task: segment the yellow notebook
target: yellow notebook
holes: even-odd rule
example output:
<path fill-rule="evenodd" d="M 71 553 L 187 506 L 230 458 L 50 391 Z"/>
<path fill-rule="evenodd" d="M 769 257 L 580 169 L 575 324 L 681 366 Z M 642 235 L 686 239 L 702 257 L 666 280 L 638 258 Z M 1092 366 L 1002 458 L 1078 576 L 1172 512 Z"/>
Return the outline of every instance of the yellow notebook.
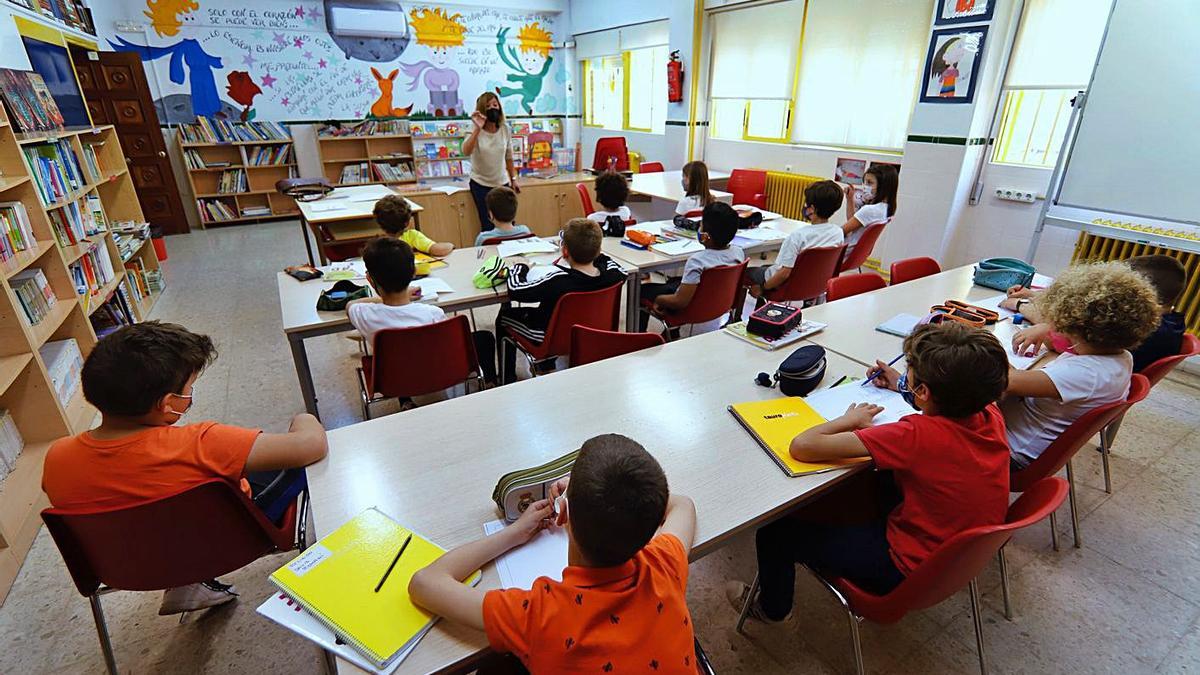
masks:
<path fill-rule="evenodd" d="M 370 508 L 341 526 L 270 576 L 271 581 L 380 669 L 386 668 L 431 628 L 436 617 L 415 605 L 408 596 L 408 584 L 414 573 L 441 556 L 446 551 L 416 533 L 377 594 L 374 589 L 411 532 L 375 508 Z M 479 581 L 480 575 L 477 571 L 466 583 L 473 585 Z"/>
<path fill-rule="evenodd" d="M 425 274 L 429 271 L 442 268 L 449 265 L 443 260 L 418 251 L 414 251 L 414 260 L 417 265 L 425 264 Z"/>
<path fill-rule="evenodd" d="M 810 463 L 797 460 L 791 456 L 789 450 L 792 439 L 801 432 L 827 421 L 800 397 L 779 397 L 766 400 L 732 404 L 727 408 L 784 472 L 790 477 L 794 477 L 831 470 L 862 461 L 866 458 L 824 463 Z"/>

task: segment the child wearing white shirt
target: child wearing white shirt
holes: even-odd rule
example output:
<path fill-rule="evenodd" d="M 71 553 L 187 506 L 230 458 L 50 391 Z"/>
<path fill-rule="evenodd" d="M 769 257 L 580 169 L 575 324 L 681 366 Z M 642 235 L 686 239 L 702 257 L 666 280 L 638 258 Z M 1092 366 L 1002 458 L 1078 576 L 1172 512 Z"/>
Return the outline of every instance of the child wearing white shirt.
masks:
<path fill-rule="evenodd" d="M 412 300 L 409 287 L 415 273 L 415 261 L 411 247 L 402 240 L 389 237 L 379 237 L 369 242 L 364 249 L 363 256 L 368 280 L 378 297 L 353 301 L 346 306 L 350 322 L 363 336 L 368 354 L 374 351 L 374 337 L 381 329 L 404 328 L 430 324 L 446 319 L 442 308 Z"/>
<path fill-rule="evenodd" d="M 612 171 L 606 171 L 597 177 L 594 188 L 597 202 L 604 208 L 587 215 L 588 219 L 598 223 L 603 226 L 610 216 L 616 216 L 623 222 L 632 219 L 632 212 L 626 204 L 629 193 L 628 183 L 624 176 Z"/>
<path fill-rule="evenodd" d="M 897 201 L 898 175 L 896 170 L 892 165 L 875 163 L 865 173 L 863 186 L 857 189 L 852 185 L 848 185 L 845 189 L 848 213 L 853 213 L 842 226 L 848 255 L 861 237 L 867 226 L 884 223 L 895 214 Z"/>
<path fill-rule="evenodd" d="M 678 203 L 675 211 L 676 215 L 685 215 L 690 212 L 700 210 L 717 200 L 710 191 L 708 170 L 703 161 L 693 161 L 685 164 L 682 169 L 682 177 L 681 182 L 685 195 Z"/>
<path fill-rule="evenodd" d="M 810 224 L 798 227 L 784 239 L 774 265 L 748 268 L 744 281 L 753 296 L 760 297 L 766 291 L 778 288 L 787 282 L 801 252 L 810 248 L 840 246 L 843 242 L 843 230 L 827 221 L 842 205 L 843 193 L 836 183 L 827 180 L 814 183 L 805 190 L 805 201 L 801 214 Z"/>

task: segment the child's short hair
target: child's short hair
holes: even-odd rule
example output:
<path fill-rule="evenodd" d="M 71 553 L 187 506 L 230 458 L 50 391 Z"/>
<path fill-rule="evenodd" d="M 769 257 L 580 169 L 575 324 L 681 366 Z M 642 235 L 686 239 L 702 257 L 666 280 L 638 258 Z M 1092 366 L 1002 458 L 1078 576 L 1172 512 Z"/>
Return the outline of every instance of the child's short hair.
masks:
<path fill-rule="evenodd" d="M 573 467 L 567 491 L 571 532 L 577 545 L 591 566 L 610 567 L 624 564 L 648 543 L 663 520 L 669 493 L 666 477 L 659 463 L 636 441 L 619 434 L 605 434 L 588 439 L 582 446 Z"/>
<path fill-rule="evenodd" d="M 621 174 L 611 171 L 606 171 L 596 178 L 594 187 L 597 201 L 609 211 L 614 211 L 625 205 L 629 194 L 629 187 L 626 178 Z"/>
<path fill-rule="evenodd" d="M 827 219 L 834 215 L 841 206 L 843 201 L 843 191 L 834 181 L 826 180 L 814 183 L 804 190 L 805 204 L 813 207 L 819 217 Z"/>
<path fill-rule="evenodd" d="M 404 291 L 411 283 L 415 274 L 415 261 L 413 251 L 407 243 L 399 239 L 390 237 L 378 237 L 368 242 L 363 251 L 363 258 L 367 273 L 382 293 L 396 293 Z"/>
<path fill-rule="evenodd" d="M 516 216 L 518 205 L 518 199 L 516 193 L 509 187 L 502 186 L 494 188 L 487 193 L 485 200 L 487 209 L 497 220 L 507 223 L 513 222 Z"/>
<path fill-rule="evenodd" d="M 396 236 L 402 233 L 408 226 L 412 216 L 412 211 L 406 199 L 398 195 L 389 195 L 376 202 L 373 213 L 379 226 L 389 235 Z"/>
<path fill-rule="evenodd" d="M 1186 269 L 1180 261 L 1170 256 L 1160 254 L 1139 256 L 1131 258 L 1126 261 L 1133 270 L 1146 278 L 1157 293 L 1160 306 L 1165 309 L 1175 306 L 1183 292 L 1187 278 Z"/>
<path fill-rule="evenodd" d="M 717 248 L 725 248 L 733 239 L 738 231 L 739 217 L 736 211 L 728 204 L 721 202 L 714 202 L 704 207 L 702 215 L 702 225 L 703 232 L 707 233 Z"/>
<path fill-rule="evenodd" d="M 1094 347 L 1106 350 L 1129 349 L 1138 345 L 1156 329 L 1160 322 L 1157 295 L 1148 281 L 1126 264 L 1117 261 L 1073 266 L 1064 271 L 1035 302 L 1045 319 L 1059 332 L 1081 340 Z"/>
<path fill-rule="evenodd" d="M 917 327 L 904 341 L 903 350 L 907 364 L 915 380 L 910 386 L 924 384 L 928 387 L 939 414 L 954 418 L 968 417 L 981 411 L 989 404 L 999 399 L 1008 386 L 1009 364 L 1005 349 L 991 332 L 953 322 L 939 324 L 926 324 Z"/>
<path fill-rule="evenodd" d="M 591 263 L 599 255 L 603 238 L 603 233 L 598 223 L 585 218 L 572 218 L 567 222 L 563 232 L 562 242 L 573 261 L 582 264 Z"/>
<path fill-rule="evenodd" d="M 216 360 L 217 352 L 209 336 L 194 333 L 177 324 L 149 321 L 124 327 L 101 339 L 87 357 L 82 370 L 82 386 L 86 400 L 106 415 L 135 417 L 147 414 L 167 394 L 180 394 L 188 379 Z"/>

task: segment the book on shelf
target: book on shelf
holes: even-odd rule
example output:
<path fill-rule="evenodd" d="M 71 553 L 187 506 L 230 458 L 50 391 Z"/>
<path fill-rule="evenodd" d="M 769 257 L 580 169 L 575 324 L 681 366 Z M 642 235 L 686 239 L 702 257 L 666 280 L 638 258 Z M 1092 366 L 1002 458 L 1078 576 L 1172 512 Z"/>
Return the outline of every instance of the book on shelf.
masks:
<path fill-rule="evenodd" d="M 143 298 L 138 291 L 137 286 L 131 284 L 128 277 L 129 272 L 127 270 L 125 280 L 121 282 L 118 286 L 117 296 L 126 307 L 131 307 L 141 302 Z"/>
<path fill-rule="evenodd" d="M 31 326 L 39 324 L 50 312 L 57 303 L 57 298 L 40 267 L 22 271 L 10 278 L 9 285 L 17 297 L 24 314 Z"/>
<path fill-rule="evenodd" d="M 218 182 L 218 192 L 222 194 L 233 194 L 249 191 L 247 175 L 245 170 L 241 168 L 236 168 L 223 171 Z"/>
<path fill-rule="evenodd" d="M 354 137 L 362 137 L 376 135 L 409 135 L 408 125 L 404 121 L 394 120 L 382 121 L 368 120 L 355 124 L 349 125 L 333 124 L 327 125 L 318 132 L 319 138 Z"/>
<path fill-rule="evenodd" d="M 107 248 L 102 241 L 91 245 L 86 254 L 68 266 L 78 293 L 87 301 L 103 286 L 112 282 L 114 278 L 113 264 Z M 91 302 L 85 302 L 85 307 L 93 306 Z"/>
<path fill-rule="evenodd" d="M 124 286 L 123 282 L 115 293 L 91 315 L 90 320 L 98 338 L 102 338 L 124 326 L 131 325 L 135 322 L 132 311 L 127 303 L 126 296 L 121 291 Z"/>
<path fill-rule="evenodd" d="M 291 133 L 284 124 L 273 122 L 237 122 L 198 116 L 196 123 L 179 125 L 179 132 L 187 143 L 228 143 L 278 140 L 283 141 L 291 140 Z"/>
<path fill-rule="evenodd" d="M 91 234 L 107 231 L 108 227 L 108 220 L 104 210 L 103 204 L 98 195 L 90 194 L 86 198 L 86 206 L 91 215 L 95 229 Z"/>
<path fill-rule="evenodd" d="M 86 169 L 89 182 L 94 183 L 99 182 L 104 175 L 94 146 L 103 145 L 103 141 L 95 143 L 82 143 L 83 150 L 84 166 Z"/>
<path fill-rule="evenodd" d="M 253 146 L 247 147 L 246 154 L 248 164 L 252 166 L 271 166 L 288 164 L 292 162 L 292 146 L 285 144 L 275 144 L 277 145 Z"/>
<path fill-rule="evenodd" d="M 415 179 L 415 175 L 411 164 L 407 162 L 397 162 L 394 164 L 375 162 L 371 166 L 376 180 L 387 182 L 395 182 L 406 181 Z"/>
<path fill-rule="evenodd" d="M 64 247 L 74 245 L 86 238 L 104 231 L 96 221 L 95 213 L 86 204 L 81 208 L 79 201 L 71 202 L 60 208 L 48 211 L 47 215 L 54 235 L 59 245 Z"/>
<path fill-rule="evenodd" d="M 146 283 L 144 275 L 144 265 L 140 259 L 136 259 L 129 262 L 125 263 L 125 268 L 126 280 L 138 301 L 141 301 L 151 293 Z"/>
<path fill-rule="evenodd" d="M 0 409 L 0 471 L 6 474 L 14 468 L 17 458 L 24 447 L 24 440 L 11 413 L 6 409 Z"/>
<path fill-rule="evenodd" d="M 369 162 L 362 162 L 355 164 L 348 164 L 342 168 L 341 176 L 339 182 L 343 184 L 354 184 L 370 182 L 373 180 Z"/>
<path fill-rule="evenodd" d="M 271 208 L 267 205 L 255 205 L 241 208 L 241 213 L 242 217 L 264 217 L 272 215 Z"/>
<path fill-rule="evenodd" d="M 19 252 L 32 249 L 36 244 L 27 212 L 24 205 L 20 202 L 0 202 L 0 261 L 7 260 Z"/>
<path fill-rule="evenodd" d="M 85 186 L 78 159 L 67 139 L 59 139 L 55 141 L 28 146 L 24 146 L 22 150 L 39 196 L 45 206 L 68 197 L 70 193 Z"/>
<path fill-rule="evenodd" d="M 218 199 L 197 199 L 197 205 L 203 222 L 218 222 L 238 219 L 238 215 L 234 208 L 225 202 Z"/>
<path fill-rule="evenodd" d="M 48 342 L 39 349 L 53 388 L 60 403 L 66 406 L 80 386 L 81 382 L 81 372 L 83 365 L 83 357 L 77 341 L 73 338 Z"/>
<path fill-rule="evenodd" d="M 0 94 L 9 117 L 18 132 L 29 132 L 63 130 L 64 120 L 54 100 L 40 75 L 35 72 L 0 68 Z"/>

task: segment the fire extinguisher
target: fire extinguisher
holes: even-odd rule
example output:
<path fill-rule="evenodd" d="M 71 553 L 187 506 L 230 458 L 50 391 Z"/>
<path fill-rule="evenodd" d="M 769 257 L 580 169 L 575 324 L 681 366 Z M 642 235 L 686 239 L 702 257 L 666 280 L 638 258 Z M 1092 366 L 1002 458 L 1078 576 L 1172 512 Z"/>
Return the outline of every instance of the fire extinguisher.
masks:
<path fill-rule="evenodd" d="M 667 66 L 668 102 L 681 102 L 683 99 L 683 74 L 682 63 L 679 57 L 679 50 L 671 51 Z"/>

